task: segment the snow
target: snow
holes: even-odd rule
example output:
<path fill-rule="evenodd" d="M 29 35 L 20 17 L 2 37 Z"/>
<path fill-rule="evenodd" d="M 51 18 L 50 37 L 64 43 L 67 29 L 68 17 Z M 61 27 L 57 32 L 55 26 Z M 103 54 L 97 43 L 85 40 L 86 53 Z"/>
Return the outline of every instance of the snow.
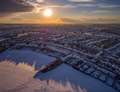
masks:
<path fill-rule="evenodd" d="M 35 77 L 42 80 L 46 80 L 50 79 L 51 80 L 55 80 L 59 82 L 59 81 L 64 83 L 64 82 L 68 81 L 75 85 L 78 85 L 82 87 L 82 88 L 86 88 L 88 91 L 89 92 L 116 92 L 115 90 L 110 87 L 109 87 L 101 82 L 95 79 L 93 79 L 93 78 L 86 75 L 78 71 L 77 71 L 71 67 L 65 64 L 62 64 L 62 65 L 53 70 L 46 73 L 37 73 Z"/>
<path fill-rule="evenodd" d="M 0 59 L 3 60 L 11 60 L 17 62 L 15 63 L 23 62 L 27 63 L 31 65 L 35 64 L 35 66 L 37 69 L 41 67 L 42 65 L 46 65 L 55 60 L 55 58 L 53 57 L 48 56 L 44 54 L 35 52 L 27 49 L 23 49 L 25 50 L 8 50 L 0 54 Z"/>
<path fill-rule="evenodd" d="M 2 62 L 0 62 L 0 92 L 86 92 L 85 89 L 81 89 L 80 87 L 73 88 L 73 84 L 72 86 L 69 82 L 64 85 L 60 83 L 58 83 L 52 80 L 48 81 L 41 81 L 33 78 L 33 77 L 36 72 L 34 68 L 35 67 L 32 67 L 28 65 L 20 63 L 17 65 L 13 63 L 6 61 Z M 75 89 L 77 88 L 78 90 Z"/>
<path fill-rule="evenodd" d="M 78 71 L 72 68 L 72 67 L 65 64 L 63 64 L 52 70 L 46 73 L 37 73 L 36 75 L 36 79 L 44 80 L 53 80 L 61 83 L 61 82 L 65 84 L 68 83 L 70 86 L 70 84 L 79 86 L 88 90 L 88 92 L 117 92 L 114 89 L 104 84 L 98 80 L 93 78 Z M 19 66 L 19 62 L 24 62 L 29 64 L 31 65 L 35 64 L 35 68 L 39 68 L 43 65 L 49 64 L 50 63 L 56 59 L 53 57 L 51 57 L 41 53 L 35 52 L 29 49 L 23 49 L 21 50 L 7 50 L 4 52 L 0 54 L 0 60 L 9 60 L 13 61 L 18 64 L 17 66 Z M 29 70 L 28 72 L 23 71 L 26 73 L 22 74 L 20 73 L 21 76 L 20 77 L 16 77 L 12 77 L 12 82 L 16 78 L 16 82 L 18 81 L 19 83 L 19 79 L 22 76 L 24 77 L 24 80 L 29 80 L 23 75 L 25 74 L 29 75 Z M 3 69 L 6 71 L 6 69 L 8 69 L 10 74 L 6 76 L 8 76 L 12 74 L 13 74 L 12 76 L 15 74 L 19 75 L 19 71 L 17 71 L 16 68 L 14 68 L 15 70 L 9 70 L 9 69 L 8 65 L 7 68 Z M 28 67 L 23 64 L 19 67 L 22 67 L 22 69 L 26 69 L 33 71 L 31 67 L 28 68 Z M 3 73 L 4 75 L 4 72 L 2 68 L 6 67 L 5 65 L 1 65 L 0 68 L 1 69 L 0 72 L 3 71 L 0 75 L 0 79 Z M 30 76 L 34 76 L 36 72 L 31 72 Z M 9 79 L 3 79 L 7 81 L 5 81 L 4 81 L 5 83 L 8 82 L 9 85 L 8 86 L 10 85 L 8 80 Z M 37 86 L 40 84 L 38 83 L 34 84 Z M 55 87 L 56 85 L 56 83 L 52 83 L 54 84 Z M 67 88 L 71 89 L 71 86 Z M 11 65 L 15 67 L 14 64 Z M 5 87 L 6 84 L 3 83 Z M 28 92 L 26 91 L 21 91 L 24 92 Z M 30 92 L 34 92 L 32 91 L 27 91 Z M 60 92 L 65 92 L 63 91 L 59 91 Z M 76 92 L 74 91 L 69 91 L 72 92 Z M 20 84 L 22 84 L 21 82 L 20 80 Z M 49 91 L 49 92 L 53 92 L 53 91 Z M 15 71 L 16 71 L 18 72 L 16 73 Z M 59 92 L 57 91 L 55 91 L 55 92 Z M 8 77 L 4 77 L 6 78 Z M 32 85 L 31 83 L 30 85 Z M 49 90 L 51 90 L 50 88 Z M 7 92 L 9 92 L 8 90 Z M 14 92 L 13 90 L 12 92 Z M 37 90 L 36 92 L 38 92 Z M 44 92 L 43 90 L 42 92 Z M 79 92 L 78 90 L 77 92 Z M 16 85 L 17 87 L 17 84 Z"/>

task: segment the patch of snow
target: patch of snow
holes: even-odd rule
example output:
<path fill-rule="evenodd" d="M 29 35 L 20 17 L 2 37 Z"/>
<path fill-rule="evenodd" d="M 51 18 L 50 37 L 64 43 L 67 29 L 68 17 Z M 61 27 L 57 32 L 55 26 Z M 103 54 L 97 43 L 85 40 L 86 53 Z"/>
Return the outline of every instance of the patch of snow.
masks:
<path fill-rule="evenodd" d="M 109 87 L 101 82 L 84 74 L 80 72 L 65 64 L 63 64 L 61 65 L 55 69 L 50 71 L 46 73 L 37 73 L 35 77 L 42 80 L 49 80 L 47 79 L 58 81 L 63 82 L 63 83 L 67 81 L 71 82 L 72 84 L 82 86 L 80 87 L 85 88 L 89 91 L 87 92 L 116 92 L 113 88 Z"/>

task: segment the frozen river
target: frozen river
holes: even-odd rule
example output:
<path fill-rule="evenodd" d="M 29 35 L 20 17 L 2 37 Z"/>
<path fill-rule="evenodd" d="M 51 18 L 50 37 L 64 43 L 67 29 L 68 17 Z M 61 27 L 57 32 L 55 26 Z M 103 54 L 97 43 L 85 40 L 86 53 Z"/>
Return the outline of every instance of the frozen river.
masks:
<path fill-rule="evenodd" d="M 35 67 L 38 68 L 39 68 L 43 65 L 49 64 L 51 62 L 55 60 L 55 58 L 53 57 L 48 56 L 44 54 L 35 52 L 30 50 L 22 49 L 24 50 L 8 50 L 0 54 L 0 59 L 3 60 L 8 60 L 15 61 L 15 63 L 24 62 L 31 65 L 35 64 Z"/>
<path fill-rule="evenodd" d="M 78 71 L 77 71 L 71 67 L 65 64 L 63 64 L 61 65 L 55 69 L 46 73 L 40 73 L 36 74 L 36 77 L 43 80 L 49 80 L 47 79 L 54 80 L 55 80 L 59 82 L 66 83 L 68 81 L 73 84 L 78 85 L 82 88 L 88 89 L 86 90 L 89 92 L 116 92 L 115 90 L 110 87 L 109 87 L 101 82 L 95 79 L 93 79 L 93 78 L 86 75 Z"/>

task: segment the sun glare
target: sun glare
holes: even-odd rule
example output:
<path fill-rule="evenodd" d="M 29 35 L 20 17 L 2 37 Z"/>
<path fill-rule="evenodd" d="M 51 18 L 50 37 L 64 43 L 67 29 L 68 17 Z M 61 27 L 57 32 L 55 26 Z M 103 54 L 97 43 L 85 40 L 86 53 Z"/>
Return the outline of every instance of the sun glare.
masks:
<path fill-rule="evenodd" d="M 43 12 L 43 16 L 46 17 L 52 17 L 53 15 L 53 10 L 50 8 L 46 8 L 48 9 L 44 9 Z"/>

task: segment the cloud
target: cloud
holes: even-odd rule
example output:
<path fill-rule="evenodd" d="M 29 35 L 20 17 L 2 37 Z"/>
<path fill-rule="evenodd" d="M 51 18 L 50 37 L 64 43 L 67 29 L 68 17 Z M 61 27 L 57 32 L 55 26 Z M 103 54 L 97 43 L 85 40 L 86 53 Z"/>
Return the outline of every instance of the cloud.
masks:
<path fill-rule="evenodd" d="M 76 5 L 66 4 L 64 5 L 49 5 L 46 7 L 55 8 L 77 8 L 79 6 Z"/>
<path fill-rule="evenodd" d="M 80 7 L 85 8 L 94 8 L 96 11 L 99 7 L 99 9 L 108 9 L 106 10 L 113 9 L 120 8 L 120 5 L 110 4 L 103 4 L 99 3 L 95 4 L 91 3 L 80 3 L 76 4 L 72 4 L 58 5 L 51 5 L 47 7 L 51 7 L 55 8 L 53 7 L 58 8 L 69 8 L 67 9 L 72 8 L 82 8 Z"/>
<path fill-rule="evenodd" d="M 120 8 L 120 5 L 110 4 L 98 4 L 98 7 L 101 8 L 111 9 L 116 8 Z"/>
<path fill-rule="evenodd" d="M 23 4 L 28 5 L 35 7 L 40 5 L 46 2 L 43 0 L 22 0 L 23 2 Z"/>
<path fill-rule="evenodd" d="M 74 2 L 93 2 L 95 0 L 69 0 L 67 1 Z"/>
<path fill-rule="evenodd" d="M 80 20 L 76 20 L 71 18 L 61 18 L 61 20 L 65 23 L 72 23 L 72 24 L 76 23 L 80 23 Z"/>
<path fill-rule="evenodd" d="M 21 0 L 17 1 L 19 0 L 0 0 L 0 16 L 4 16 L 14 13 L 20 12 L 24 12 L 31 11 L 33 8 L 33 6 L 27 5 L 22 4 L 22 1 Z"/>

